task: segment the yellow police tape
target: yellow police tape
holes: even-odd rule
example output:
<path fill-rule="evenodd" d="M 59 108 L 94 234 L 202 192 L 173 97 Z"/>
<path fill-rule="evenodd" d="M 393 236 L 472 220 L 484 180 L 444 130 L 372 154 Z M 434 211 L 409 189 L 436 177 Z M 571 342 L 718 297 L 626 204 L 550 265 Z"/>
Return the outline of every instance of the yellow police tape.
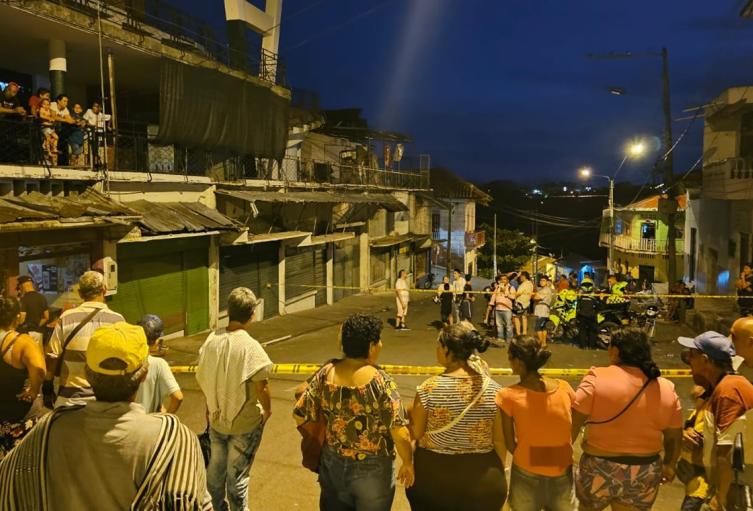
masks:
<path fill-rule="evenodd" d="M 735 300 L 739 297 L 735 295 L 689 294 L 691 295 L 662 293 L 642 294 L 637 293 L 618 295 L 612 295 L 609 293 L 578 293 L 578 296 L 610 297 L 611 296 L 629 299 L 676 298 L 686 299 L 691 298 L 727 299 Z M 335 289 L 357 291 L 362 293 L 375 294 L 383 293 L 386 294 L 394 294 L 396 290 L 392 288 L 386 287 L 362 288 L 358 286 L 318 285 L 294 284 L 286 284 L 287 287 L 300 287 L 310 289 Z M 437 294 L 438 290 L 435 288 L 426 289 L 410 288 L 409 293 Z M 474 294 L 485 295 L 490 293 L 490 291 L 479 290 L 481 291 L 464 291 L 463 294 Z"/>
<path fill-rule="evenodd" d="M 389 374 L 395 375 L 430 376 L 443 373 L 445 368 L 437 366 L 380 365 Z M 320 368 L 321 364 L 302 363 L 296 364 L 287 363 L 283 364 L 275 364 L 270 373 L 287 375 L 300 374 L 308 375 L 314 373 Z M 541 374 L 554 377 L 583 376 L 588 373 L 589 369 L 579 369 L 553 368 L 540 370 Z M 687 369 L 662 369 L 662 376 L 676 378 L 685 378 L 691 376 L 691 371 Z M 187 366 L 175 366 L 171 367 L 172 372 L 177 374 L 190 373 L 196 373 L 196 365 Z M 508 368 L 490 368 L 489 373 L 493 376 L 513 376 L 512 369 Z"/>

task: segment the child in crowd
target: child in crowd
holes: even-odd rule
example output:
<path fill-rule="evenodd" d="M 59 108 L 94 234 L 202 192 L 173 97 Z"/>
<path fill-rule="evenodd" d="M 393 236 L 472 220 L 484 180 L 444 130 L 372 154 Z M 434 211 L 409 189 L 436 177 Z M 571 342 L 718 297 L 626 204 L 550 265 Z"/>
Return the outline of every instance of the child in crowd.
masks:
<path fill-rule="evenodd" d="M 708 404 L 703 387 L 696 385 L 691 391 L 691 396 L 695 404 L 695 408 L 684 424 L 683 440 L 680 458 L 678 462 L 676 475 L 685 486 L 685 497 L 681 507 L 681 511 L 700 511 L 704 503 L 709 497 L 709 485 L 703 463 L 703 434 L 705 418 L 707 412 Z"/>
<path fill-rule="evenodd" d="M 58 156 L 58 136 L 54 128 L 56 117 L 51 108 L 51 103 L 49 98 L 42 98 L 40 104 L 38 115 L 41 125 L 44 139 L 42 148 L 46 156 L 46 160 L 54 166 L 57 166 Z"/>

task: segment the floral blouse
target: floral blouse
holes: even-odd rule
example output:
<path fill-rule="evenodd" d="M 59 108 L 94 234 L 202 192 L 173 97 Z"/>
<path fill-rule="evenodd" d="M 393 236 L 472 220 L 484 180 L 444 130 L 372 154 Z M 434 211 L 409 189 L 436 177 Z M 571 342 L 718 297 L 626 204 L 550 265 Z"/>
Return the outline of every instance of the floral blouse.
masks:
<path fill-rule="evenodd" d="M 327 364 L 309 379 L 308 387 L 295 404 L 293 413 L 309 422 L 319 420 L 319 413 L 323 413 L 327 423 L 326 444 L 344 457 L 361 460 L 369 456 L 385 456 L 394 457 L 394 446 L 390 433 L 390 428 L 408 425 L 408 421 L 394 380 L 386 373 L 380 369 L 368 384 L 356 387 L 340 386 L 326 381 L 326 375 L 333 364 Z"/>

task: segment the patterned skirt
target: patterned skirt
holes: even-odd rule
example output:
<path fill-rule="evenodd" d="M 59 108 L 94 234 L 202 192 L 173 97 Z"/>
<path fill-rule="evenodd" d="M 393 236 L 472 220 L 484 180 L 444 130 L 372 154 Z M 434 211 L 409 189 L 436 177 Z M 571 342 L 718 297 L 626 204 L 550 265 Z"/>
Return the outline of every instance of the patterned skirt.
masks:
<path fill-rule="evenodd" d="M 34 417 L 25 419 L 16 422 L 0 421 L 0 460 L 2 460 L 25 436 L 34 426 L 38 421 L 40 417 Z"/>

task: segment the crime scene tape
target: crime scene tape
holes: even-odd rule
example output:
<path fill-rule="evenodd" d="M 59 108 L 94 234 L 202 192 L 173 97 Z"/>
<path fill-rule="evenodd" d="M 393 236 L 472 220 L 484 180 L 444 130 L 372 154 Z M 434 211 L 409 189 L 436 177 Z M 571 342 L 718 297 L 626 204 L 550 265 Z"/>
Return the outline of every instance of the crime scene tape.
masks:
<path fill-rule="evenodd" d="M 638 293 L 619 295 L 612 295 L 608 293 L 578 293 L 579 297 L 585 296 L 600 297 L 600 298 L 614 296 L 627 299 L 645 300 L 649 300 L 653 298 L 674 298 L 687 299 L 704 298 L 715 299 L 738 300 L 738 295 L 710 294 L 676 294 L 660 293 L 642 294 Z M 362 293 L 373 294 L 394 294 L 396 289 L 387 287 L 362 288 L 358 286 L 324 285 L 302 284 L 286 284 L 286 287 L 298 287 L 310 289 L 333 289 L 357 291 Z M 424 289 L 416 288 L 410 288 L 408 293 L 431 294 L 438 294 L 437 288 Z M 478 290 L 476 291 L 465 291 L 461 294 L 470 294 L 483 295 L 490 294 L 490 291 Z"/>
<path fill-rule="evenodd" d="M 439 375 L 445 371 L 445 367 L 435 366 L 382 365 L 379 366 L 391 375 L 425 376 Z M 322 364 L 300 363 L 274 364 L 271 374 L 289 375 L 298 374 L 310 375 L 320 368 Z M 540 370 L 541 375 L 562 377 L 575 376 L 583 376 L 587 374 L 589 369 L 550 368 Z M 690 369 L 662 369 L 662 376 L 673 378 L 686 378 L 692 376 Z M 196 373 L 196 365 L 187 366 L 172 366 L 171 369 L 174 374 Z M 490 368 L 489 373 L 493 376 L 513 376 L 512 369 L 508 368 Z"/>

